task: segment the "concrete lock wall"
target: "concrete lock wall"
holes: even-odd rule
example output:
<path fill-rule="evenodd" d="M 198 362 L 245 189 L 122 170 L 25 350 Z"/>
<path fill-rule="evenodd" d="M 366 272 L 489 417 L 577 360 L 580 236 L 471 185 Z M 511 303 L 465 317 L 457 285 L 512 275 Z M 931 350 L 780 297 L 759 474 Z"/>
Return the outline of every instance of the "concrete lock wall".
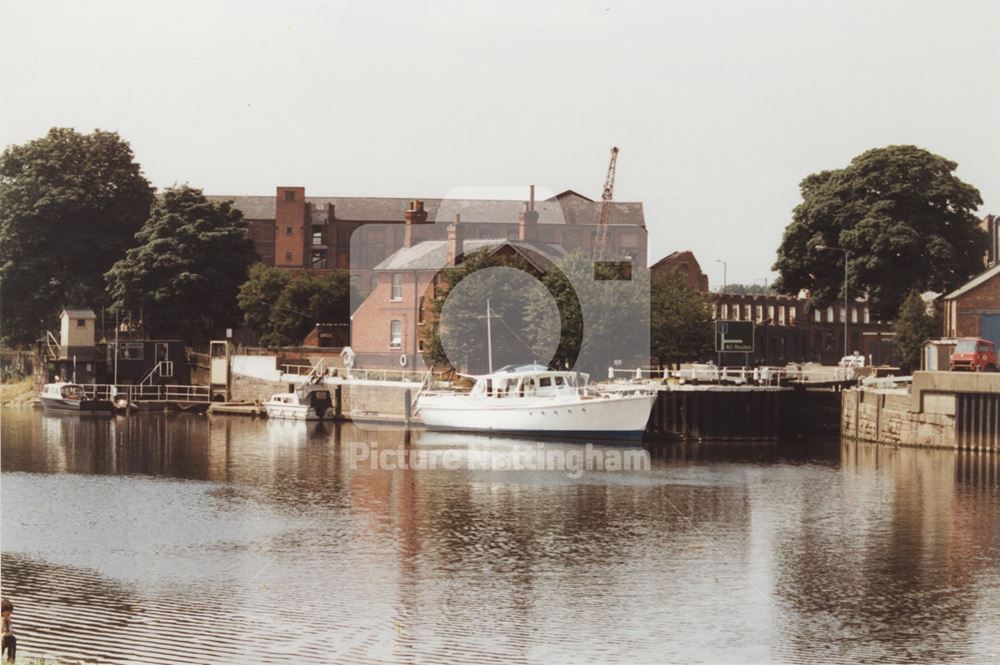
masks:
<path fill-rule="evenodd" d="M 844 436 L 879 443 L 992 451 L 1000 451 L 1000 374 L 941 372 L 916 372 L 909 390 L 860 388 L 842 391 L 841 431 Z"/>
<path fill-rule="evenodd" d="M 412 401 L 420 389 L 420 383 L 410 382 L 355 381 L 336 378 L 326 378 L 323 384 L 335 395 L 340 394 L 341 415 L 346 418 L 368 417 L 402 419 L 410 415 Z M 231 393 L 233 401 L 266 402 L 274 394 L 288 391 L 306 380 L 304 376 L 278 373 L 278 380 L 269 380 L 246 374 L 236 373 L 235 368 L 231 380 Z"/>

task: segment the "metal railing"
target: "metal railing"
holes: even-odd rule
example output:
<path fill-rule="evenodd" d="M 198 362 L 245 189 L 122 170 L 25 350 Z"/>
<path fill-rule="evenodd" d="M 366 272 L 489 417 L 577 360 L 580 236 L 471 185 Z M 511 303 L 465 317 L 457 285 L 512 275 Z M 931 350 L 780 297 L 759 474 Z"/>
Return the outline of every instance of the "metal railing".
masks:
<path fill-rule="evenodd" d="M 358 380 L 366 380 L 392 382 L 406 382 L 423 383 L 430 380 L 429 376 L 433 379 L 434 373 L 428 371 L 385 369 L 361 369 L 353 368 L 347 375 L 349 379 Z M 442 376 L 444 372 L 437 372 L 436 376 Z"/>
<path fill-rule="evenodd" d="M 88 399 L 102 399 L 109 400 L 117 398 L 125 398 L 134 403 L 147 402 L 203 402 L 207 403 L 211 401 L 210 387 L 206 386 L 188 385 L 142 385 L 134 384 L 113 386 L 109 384 L 85 384 L 81 388 Z"/>
<path fill-rule="evenodd" d="M 759 367 L 719 367 L 713 364 L 697 364 L 678 370 L 647 368 L 624 369 L 620 368 L 609 368 L 608 381 L 651 381 L 678 380 L 737 384 L 776 385 L 780 383 L 839 383 L 858 380 L 864 375 L 865 370 L 861 368 L 811 365 L 792 365 L 776 367 L 765 366 Z"/>

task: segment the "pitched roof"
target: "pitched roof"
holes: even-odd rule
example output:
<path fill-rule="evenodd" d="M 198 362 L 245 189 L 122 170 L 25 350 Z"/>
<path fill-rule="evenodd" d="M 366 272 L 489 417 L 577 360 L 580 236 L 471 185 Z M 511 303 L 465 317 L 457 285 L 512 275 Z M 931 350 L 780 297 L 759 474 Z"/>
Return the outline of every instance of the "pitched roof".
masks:
<path fill-rule="evenodd" d="M 989 269 L 973 278 L 969 281 L 954 291 L 944 296 L 943 299 L 948 300 L 953 299 L 970 291 L 987 282 L 1000 274 L 1000 262 Z"/>
<path fill-rule="evenodd" d="M 424 203 L 429 220 L 446 223 L 452 222 L 456 213 L 460 214 L 463 223 L 516 223 L 525 202 L 516 200 L 448 199 L 421 199 Z M 401 222 L 412 198 L 357 197 L 306 197 L 306 202 L 319 206 L 333 204 L 335 217 L 347 221 L 380 222 Z M 539 223 L 598 224 L 602 204 L 568 190 L 550 199 L 536 202 L 536 210 L 539 214 Z M 246 220 L 275 220 L 275 196 L 241 196 L 207 195 L 208 199 L 215 201 L 232 200 L 235 207 L 242 211 Z M 613 202 L 611 223 L 645 226 L 643 204 L 639 202 Z"/>
<path fill-rule="evenodd" d="M 444 240 L 422 241 L 413 246 L 401 248 L 374 267 L 375 271 L 423 270 L 440 270 L 449 266 L 448 257 L 448 241 Z M 560 246 L 544 243 L 525 242 L 502 239 L 471 239 L 462 242 L 462 254 L 466 255 L 486 248 L 491 254 L 505 246 L 510 246 L 535 267 L 542 271 L 546 271 L 561 258 L 565 256 L 565 252 Z"/>
<path fill-rule="evenodd" d="M 72 318 L 81 319 L 96 319 L 96 316 L 93 310 L 88 308 L 84 309 L 64 308 L 63 313 Z"/>

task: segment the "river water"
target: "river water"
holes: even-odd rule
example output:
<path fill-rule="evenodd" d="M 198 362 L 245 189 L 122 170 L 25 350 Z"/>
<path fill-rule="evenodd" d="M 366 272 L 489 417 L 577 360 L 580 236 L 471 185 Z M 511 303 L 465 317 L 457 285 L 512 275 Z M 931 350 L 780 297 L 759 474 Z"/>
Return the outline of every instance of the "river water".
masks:
<path fill-rule="evenodd" d="M 146 414 L 112 418 L 55 417 L 26 409 L 2 413 L 2 531 L 2 588 L 13 603 L 21 653 L 109 663 L 551 662 L 1000 662 L 1000 463 L 996 457 L 950 451 L 884 448 L 835 440 L 791 440 L 774 443 L 647 443 L 644 450 L 597 447 L 593 459 L 642 452 L 640 469 L 514 468 L 516 455 L 544 451 L 553 460 L 574 458 L 582 446 L 397 431 L 184 414 Z M 397 462 L 424 451 L 450 456 L 449 465 L 381 463 L 377 451 L 402 452 Z"/>

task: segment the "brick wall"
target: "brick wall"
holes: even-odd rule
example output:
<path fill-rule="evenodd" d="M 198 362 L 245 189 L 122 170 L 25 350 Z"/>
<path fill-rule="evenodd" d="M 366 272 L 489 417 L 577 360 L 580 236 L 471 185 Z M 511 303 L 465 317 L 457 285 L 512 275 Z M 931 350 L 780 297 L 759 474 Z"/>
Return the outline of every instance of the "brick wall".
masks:
<path fill-rule="evenodd" d="M 981 335 L 980 322 L 980 314 L 1000 314 L 1000 278 L 993 278 L 968 292 L 960 295 L 950 301 L 950 307 L 955 309 L 954 321 L 949 321 L 949 317 L 945 315 L 945 336 L 952 337 L 977 337 Z"/>
<path fill-rule="evenodd" d="M 306 211 L 304 187 L 278 187 L 276 197 L 276 209 L 274 252 L 274 265 L 281 267 L 305 267 L 308 263 L 305 254 L 307 232 L 306 225 Z"/>
<path fill-rule="evenodd" d="M 399 356 L 404 354 L 408 356 L 407 368 L 413 369 L 415 360 L 419 362 L 418 334 L 423 326 L 417 323 L 419 316 L 419 297 L 424 294 L 432 278 L 431 271 L 413 272 L 399 272 L 402 284 L 401 299 L 392 300 L 392 273 L 378 272 L 378 282 L 374 291 L 359 307 L 352 316 L 351 347 L 357 353 L 357 367 L 399 367 Z M 401 322 L 402 339 L 399 348 L 390 347 L 391 323 L 394 319 Z M 429 316 L 430 302 L 426 301 L 426 312 Z M 386 363 L 386 358 L 392 358 L 391 362 Z"/>

